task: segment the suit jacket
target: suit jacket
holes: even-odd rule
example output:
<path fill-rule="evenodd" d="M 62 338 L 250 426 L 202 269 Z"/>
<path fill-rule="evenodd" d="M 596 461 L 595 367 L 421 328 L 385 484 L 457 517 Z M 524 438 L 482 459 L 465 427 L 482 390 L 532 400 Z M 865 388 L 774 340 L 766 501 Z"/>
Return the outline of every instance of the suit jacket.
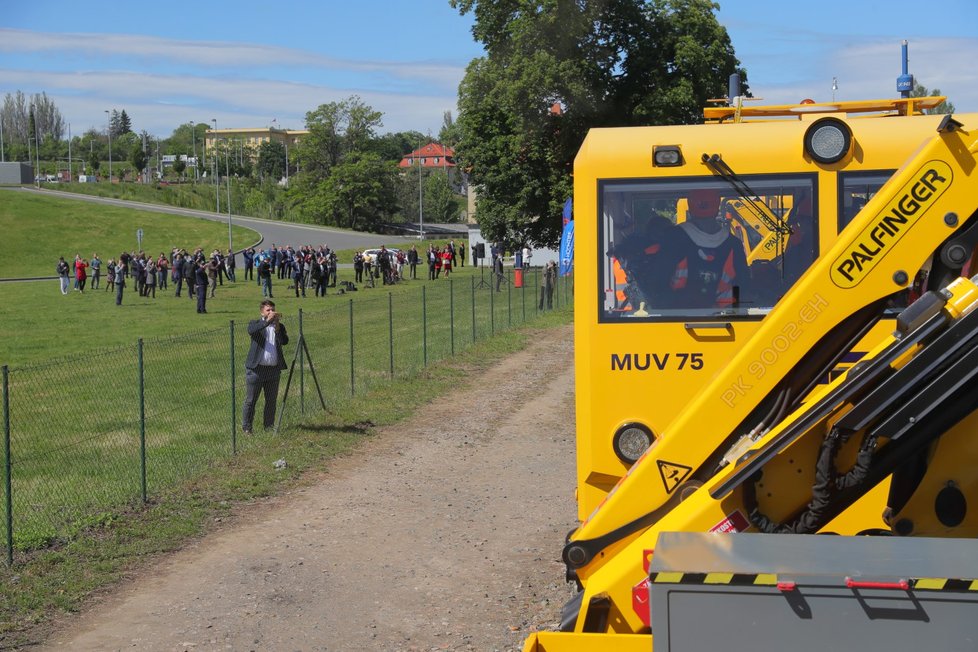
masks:
<path fill-rule="evenodd" d="M 248 333 L 252 341 L 245 365 L 247 369 L 254 370 L 258 367 L 263 353 L 266 340 L 266 327 L 270 324 L 263 319 L 249 321 Z M 275 368 L 282 370 L 287 368 L 284 358 L 283 346 L 289 343 L 289 339 L 285 325 L 280 322 L 280 328 L 276 334 L 276 348 L 278 359 L 278 363 Z"/>

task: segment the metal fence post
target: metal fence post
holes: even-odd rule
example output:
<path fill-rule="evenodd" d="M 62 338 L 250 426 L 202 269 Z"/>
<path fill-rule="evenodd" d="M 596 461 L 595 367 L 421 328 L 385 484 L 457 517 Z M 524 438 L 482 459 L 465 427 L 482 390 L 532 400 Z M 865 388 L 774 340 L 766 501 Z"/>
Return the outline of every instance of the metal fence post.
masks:
<path fill-rule="evenodd" d="M 392 295 L 389 291 L 388 296 L 389 335 L 389 369 L 390 377 L 393 381 L 394 375 L 394 340 L 393 317 Z"/>
<path fill-rule="evenodd" d="M 512 298 L 513 278 L 516 272 L 512 270 L 510 272 L 510 281 L 507 285 L 507 324 L 510 328 L 512 325 Z"/>
<path fill-rule="evenodd" d="M 6 553 L 8 567 L 13 565 L 13 541 L 12 484 L 11 437 L 9 406 L 9 368 L 6 364 L 2 366 L 3 415 L 4 423 L 5 495 Z"/>
<path fill-rule="evenodd" d="M 534 287 L 540 287 L 539 271 L 535 269 L 534 272 Z M 540 307 L 540 303 L 535 301 L 536 308 L 536 312 L 535 316 L 539 317 Z"/>
<path fill-rule="evenodd" d="M 526 319 L 525 297 L 527 284 L 525 277 L 524 282 L 521 291 L 521 307 L 522 321 L 525 325 Z"/>
<path fill-rule="evenodd" d="M 138 372 L 139 380 L 138 384 L 139 400 L 140 447 L 140 461 L 141 489 L 142 499 L 144 503 L 148 501 L 147 488 L 146 449 L 145 416 L 145 394 L 143 344 L 143 339 L 139 338 L 137 342 L 138 360 Z"/>
<path fill-rule="evenodd" d="M 451 349 L 451 355 L 455 356 L 454 331 L 454 298 L 453 285 L 454 279 L 449 279 L 450 305 L 450 327 Z"/>
<path fill-rule="evenodd" d="M 351 397 L 355 395 L 355 376 L 354 353 L 354 315 L 353 300 L 349 299 L 349 332 L 350 354 L 350 381 Z"/>
<path fill-rule="evenodd" d="M 470 277 L 471 285 L 471 303 L 472 325 L 472 340 L 474 344 L 477 338 L 476 321 L 475 282 L 474 277 Z"/>
<path fill-rule="evenodd" d="M 231 410 L 231 432 L 232 454 L 236 455 L 237 451 L 236 442 L 236 377 L 236 368 L 234 328 L 235 322 L 231 319 L 229 323 L 230 345 L 230 362 Z"/>
<path fill-rule="evenodd" d="M 495 319 L 494 296 L 495 292 L 490 286 L 489 290 L 490 304 L 490 335 L 494 337 L 495 329 L 494 327 L 495 323 Z"/>
<path fill-rule="evenodd" d="M 426 297 L 426 286 L 422 286 L 422 338 L 423 360 L 423 367 L 427 367 L 427 358 L 428 354 L 427 339 L 427 320 Z"/>

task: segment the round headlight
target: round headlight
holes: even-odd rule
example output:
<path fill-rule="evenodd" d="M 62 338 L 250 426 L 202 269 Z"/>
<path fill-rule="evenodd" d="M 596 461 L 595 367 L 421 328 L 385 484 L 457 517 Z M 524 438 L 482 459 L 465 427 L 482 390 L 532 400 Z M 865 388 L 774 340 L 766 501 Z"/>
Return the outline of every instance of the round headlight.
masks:
<path fill-rule="evenodd" d="M 805 150 L 815 161 L 825 164 L 835 163 L 845 157 L 849 151 L 852 141 L 852 134 L 848 126 L 842 121 L 836 118 L 823 118 L 813 123 L 806 131 L 804 139 Z"/>
<path fill-rule="evenodd" d="M 638 423 L 626 423 L 615 432 L 613 439 L 613 448 L 615 453 L 622 462 L 630 465 L 637 461 L 653 442 L 654 438 L 651 430 L 645 425 Z"/>

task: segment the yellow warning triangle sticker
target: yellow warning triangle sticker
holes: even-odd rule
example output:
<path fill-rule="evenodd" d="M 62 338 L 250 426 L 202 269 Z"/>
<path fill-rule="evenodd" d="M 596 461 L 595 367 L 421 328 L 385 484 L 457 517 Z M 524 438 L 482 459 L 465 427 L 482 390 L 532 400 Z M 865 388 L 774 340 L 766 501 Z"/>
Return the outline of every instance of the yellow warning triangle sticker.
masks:
<path fill-rule="evenodd" d="M 671 493 L 692 471 L 691 467 L 679 464 L 657 460 L 658 467 L 666 492 Z"/>

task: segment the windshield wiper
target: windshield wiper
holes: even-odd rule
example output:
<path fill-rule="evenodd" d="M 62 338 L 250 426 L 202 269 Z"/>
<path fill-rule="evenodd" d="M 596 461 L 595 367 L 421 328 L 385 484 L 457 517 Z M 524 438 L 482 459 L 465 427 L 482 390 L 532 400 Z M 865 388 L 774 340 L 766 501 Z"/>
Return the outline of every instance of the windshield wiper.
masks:
<path fill-rule="evenodd" d="M 719 154 L 708 155 L 704 153 L 701 158 L 703 163 L 713 172 L 729 184 L 751 208 L 758 217 L 770 231 L 782 236 L 790 235 L 793 231 L 782 218 L 776 215 L 765 206 L 760 206 L 756 200 L 758 196 L 722 159 Z"/>

